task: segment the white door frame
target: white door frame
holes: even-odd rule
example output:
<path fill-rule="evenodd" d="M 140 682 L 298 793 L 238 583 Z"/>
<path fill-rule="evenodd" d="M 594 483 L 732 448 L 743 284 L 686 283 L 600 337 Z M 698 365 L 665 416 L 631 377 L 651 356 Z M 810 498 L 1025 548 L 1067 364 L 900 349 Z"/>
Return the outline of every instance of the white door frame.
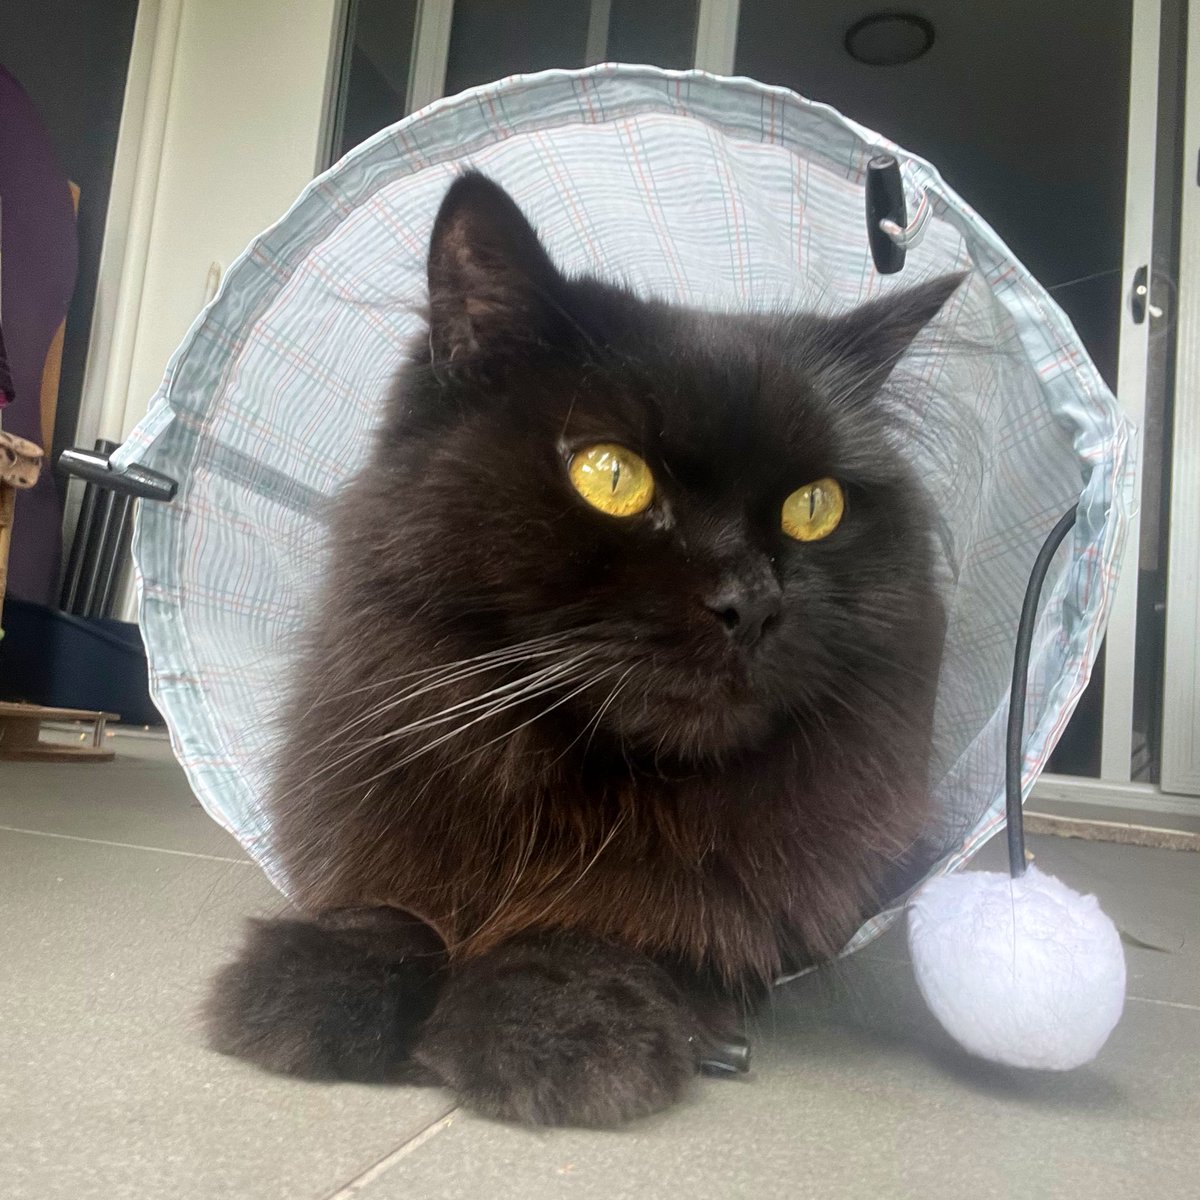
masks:
<path fill-rule="evenodd" d="M 740 0 L 700 0 L 698 16 L 694 61 L 695 68 L 719 75 L 732 75 L 734 71 L 738 26 L 740 14 Z"/>
<path fill-rule="evenodd" d="M 119 442 L 131 423 L 130 412 L 147 398 L 130 396 L 129 389 L 162 155 L 184 0 L 139 0 L 100 260 L 76 437 L 76 443 L 90 447 L 97 437 Z"/>
<path fill-rule="evenodd" d="M 1034 789 L 1034 800 L 1065 801 L 1167 814 L 1200 816 L 1200 498 L 1200 192 L 1196 172 L 1200 156 L 1200 0 L 1189 0 L 1181 190 L 1179 283 L 1176 301 L 1177 327 L 1171 478 L 1168 510 L 1166 620 L 1162 689 L 1161 785 L 1130 783 L 1126 712 L 1132 714 L 1133 651 L 1135 634 L 1139 528 L 1136 515 L 1108 631 L 1101 779 L 1045 776 Z M 1152 188 L 1158 75 L 1149 76 L 1149 56 L 1158 49 L 1158 0 L 1135 0 L 1123 278 L 1127 298 L 1136 266 L 1152 261 L 1140 247 Z M 1132 327 L 1127 303 L 1122 314 L 1118 393 L 1127 412 L 1138 424 L 1144 413 L 1145 340 L 1149 323 Z"/>
<path fill-rule="evenodd" d="M 1164 790 L 1200 797 L 1200 517 L 1200 255 L 1200 182 L 1196 174 L 1200 160 L 1200 0 L 1189 0 L 1188 19 L 1179 274 L 1177 301 L 1177 334 L 1169 522 L 1164 663 L 1161 777 Z M 1200 800 L 1195 800 L 1192 811 L 1200 813 Z"/>
<path fill-rule="evenodd" d="M 1133 0 L 1129 95 L 1118 364 L 1116 394 L 1124 412 L 1140 431 L 1145 422 L 1150 316 L 1144 311 L 1141 323 L 1135 323 L 1130 302 L 1135 273 L 1152 262 L 1158 108 L 1161 0 Z M 1133 712 L 1140 534 L 1140 519 L 1136 499 L 1129 523 L 1124 560 L 1112 606 L 1106 637 L 1100 776 L 1105 782 L 1130 783 L 1133 746 Z M 1141 497 L 1141 455 L 1134 467 L 1133 497 Z"/>
<path fill-rule="evenodd" d="M 611 11 L 611 0 L 590 0 L 584 63 L 586 67 L 606 61 L 610 27 Z"/>
<path fill-rule="evenodd" d="M 409 79 L 406 113 L 411 113 L 444 96 L 445 82 L 453 19 L 454 0 L 420 0 Z"/>

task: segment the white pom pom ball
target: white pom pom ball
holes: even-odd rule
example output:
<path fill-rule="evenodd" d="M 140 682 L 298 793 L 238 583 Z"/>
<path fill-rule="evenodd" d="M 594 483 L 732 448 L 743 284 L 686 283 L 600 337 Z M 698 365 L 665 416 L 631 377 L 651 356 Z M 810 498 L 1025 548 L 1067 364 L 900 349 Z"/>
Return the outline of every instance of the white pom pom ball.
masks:
<path fill-rule="evenodd" d="M 1068 1070 L 1093 1060 L 1123 1013 L 1126 975 L 1123 949 L 1118 932 L 1093 896 L 1082 896 L 1031 866 L 1020 879 L 997 873 L 963 872 L 931 879 L 910 903 L 908 937 L 916 979 L 926 1002 L 948 1032 L 970 1053 L 991 1061 L 1025 1068 Z"/>

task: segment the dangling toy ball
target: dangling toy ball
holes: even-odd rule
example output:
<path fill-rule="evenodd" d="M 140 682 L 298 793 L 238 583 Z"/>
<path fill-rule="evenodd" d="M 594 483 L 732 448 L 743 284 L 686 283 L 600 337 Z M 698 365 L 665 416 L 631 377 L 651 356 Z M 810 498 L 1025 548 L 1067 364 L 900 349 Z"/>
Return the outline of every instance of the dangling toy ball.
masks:
<path fill-rule="evenodd" d="M 915 975 L 926 1002 L 948 1032 L 968 1051 L 987 1060 L 1018 1067 L 1065 1071 L 1093 1060 L 1106 1041 L 1123 1011 L 1126 976 L 1123 948 L 1117 929 L 1093 896 L 1083 896 L 1027 863 L 1023 829 L 1024 725 L 1032 644 L 1042 586 L 1058 548 L 1078 518 L 1074 508 L 1063 515 L 1044 542 L 1031 569 L 1016 633 L 1005 748 L 1005 808 L 1010 874 L 970 872 L 932 878 L 909 905 L 908 937 Z"/>
<path fill-rule="evenodd" d="M 1087 1063 L 1097 1055 L 1122 1014 L 1127 976 L 1119 932 L 1093 896 L 1083 896 L 1032 866 L 1018 879 L 996 872 L 963 872 L 931 879 L 913 901 L 909 913 L 908 937 L 915 975 L 923 997 L 948 1033 L 972 1054 L 998 1063 L 1027 1068 L 1064 1071 Z"/>

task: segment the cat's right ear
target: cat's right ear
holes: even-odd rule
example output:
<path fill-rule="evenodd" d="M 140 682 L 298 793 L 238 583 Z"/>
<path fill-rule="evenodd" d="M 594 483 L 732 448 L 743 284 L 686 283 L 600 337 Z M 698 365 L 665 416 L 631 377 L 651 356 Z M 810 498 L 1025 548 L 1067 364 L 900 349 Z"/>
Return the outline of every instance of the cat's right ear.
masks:
<path fill-rule="evenodd" d="M 877 392 L 920 333 L 937 315 L 966 278 L 966 274 L 961 272 L 937 277 L 905 290 L 889 292 L 842 315 L 822 322 L 818 344 L 829 374 L 833 391 L 847 398 L 868 399 Z"/>
<path fill-rule="evenodd" d="M 430 352 L 435 370 L 480 367 L 546 338 L 556 317 L 561 278 L 528 220 L 505 190 L 478 172 L 460 175 L 446 194 L 434 223 L 428 262 L 430 309 Z"/>

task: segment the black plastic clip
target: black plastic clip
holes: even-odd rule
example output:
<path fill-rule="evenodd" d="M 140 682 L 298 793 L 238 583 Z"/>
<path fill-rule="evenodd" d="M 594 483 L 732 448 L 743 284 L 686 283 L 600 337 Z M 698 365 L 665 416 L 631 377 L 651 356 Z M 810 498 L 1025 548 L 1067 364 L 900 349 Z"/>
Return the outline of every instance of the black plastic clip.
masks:
<path fill-rule="evenodd" d="M 747 1073 L 750 1069 L 751 1051 L 748 1040 L 740 1035 L 734 1034 L 709 1046 L 701 1062 L 701 1072 L 706 1075 L 721 1077 Z"/>
<path fill-rule="evenodd" d="M 886 231 L 883 221 L 902 230 L 907 227 L 907 212 L 902 179 L 898 161 L 889 154 L 874 157 L 868 162 L 866 182 L 866 217 L 868 238 L 873 259 L 878 272 L 885 275 L 899 272 L 905 263 L 906 247 L 900 244 Z"/>

